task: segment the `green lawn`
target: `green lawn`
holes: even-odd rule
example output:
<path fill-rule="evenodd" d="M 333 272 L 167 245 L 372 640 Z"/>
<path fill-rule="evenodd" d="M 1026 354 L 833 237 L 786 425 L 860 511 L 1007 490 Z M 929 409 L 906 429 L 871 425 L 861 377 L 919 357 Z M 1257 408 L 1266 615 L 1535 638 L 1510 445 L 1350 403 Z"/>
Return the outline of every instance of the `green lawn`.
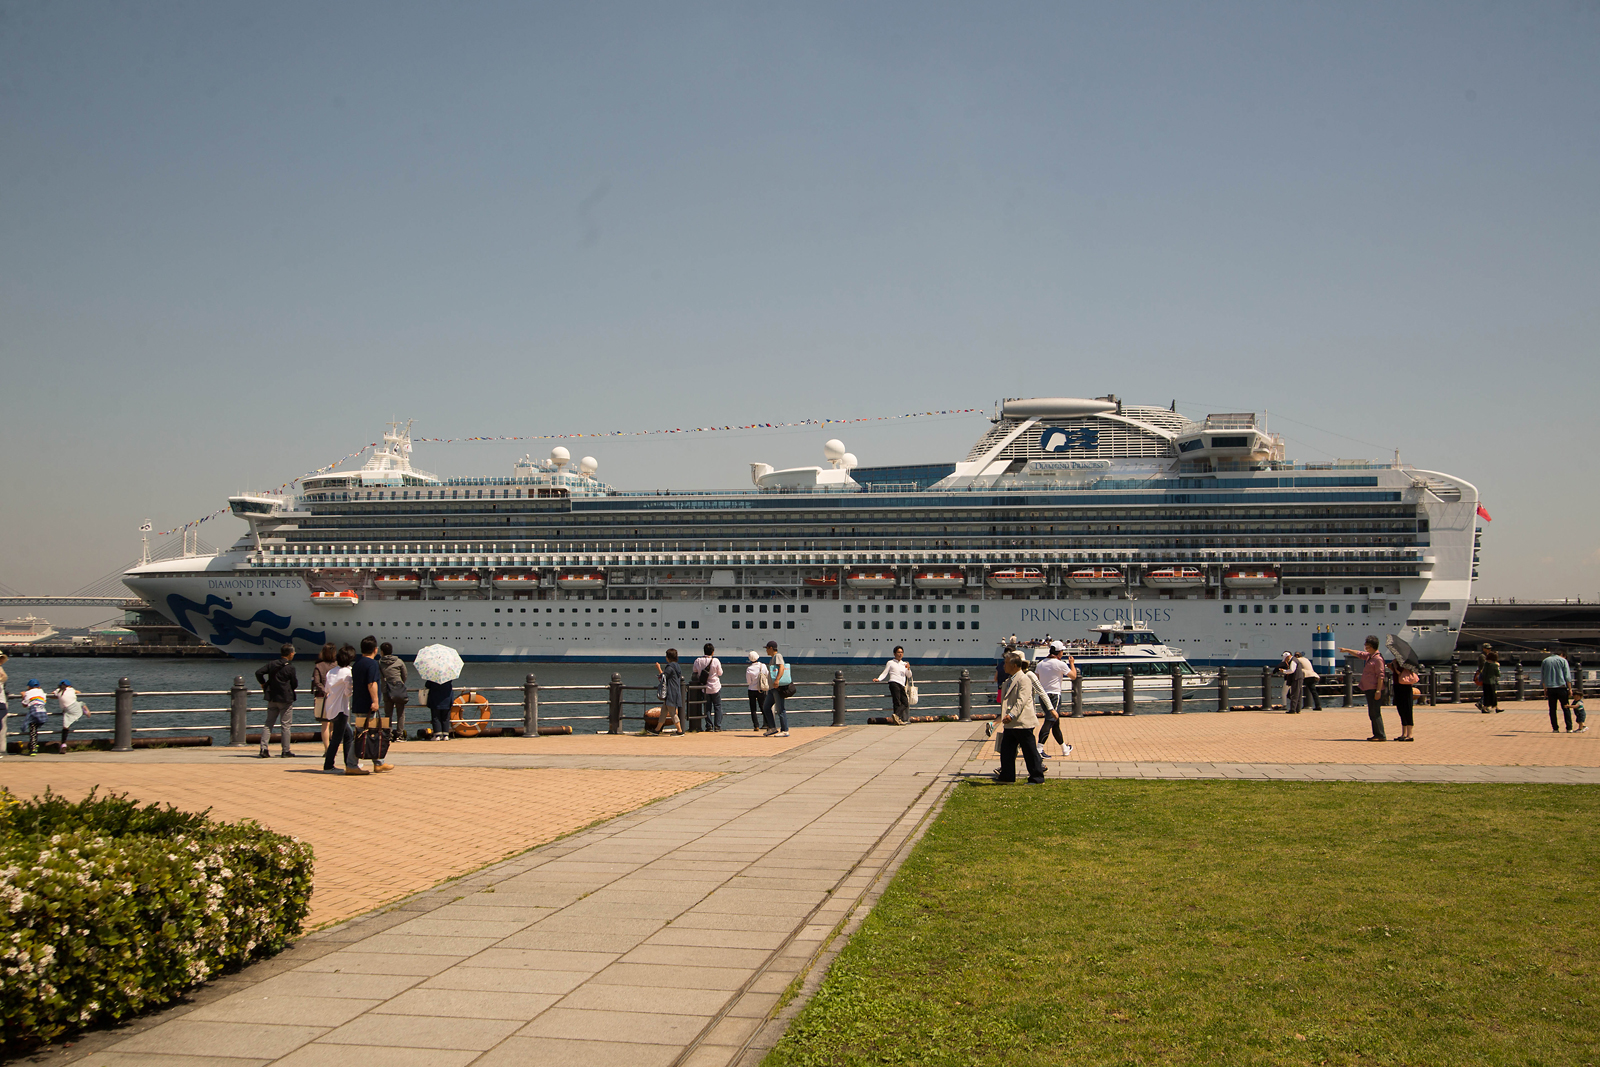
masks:
<path fill-rule="evenodd" d="M 848 1064 L 1414 1064 L 1600 1064 L 1597 972 L 1600 790 L 1595 787 L 1110 780 L 1006 786 L 962 784 L 766 1064 L 770 1067 Z"/>

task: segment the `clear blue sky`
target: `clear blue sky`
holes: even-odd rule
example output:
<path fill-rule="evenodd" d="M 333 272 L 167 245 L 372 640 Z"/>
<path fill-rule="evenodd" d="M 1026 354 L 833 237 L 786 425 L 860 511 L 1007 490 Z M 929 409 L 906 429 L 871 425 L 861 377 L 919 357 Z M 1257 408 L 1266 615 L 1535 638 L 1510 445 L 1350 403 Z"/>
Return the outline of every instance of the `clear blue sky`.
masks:
<path fill-rule="evenodd" d="M 67 591 L 136 555 L 140 520 L 171 527 L 245 488 L 272 486 L 371 440 L 388 416 L 412 416 L 425 436 L 604 430 L 986 406 L 1002 395 L 1119 395 L 1186 411 L 1269 409 L 1297 459 L 1391 456 L 1475 480 L 1491 510 L 1480 595 L 1551 596 L 1600 593 L 1595 366 L 1600 332 L 1600 2 L 1532 0 L 1513 4 L 877 4 L 873 5 L 0 3 L 0 341 L 5 549 L 0 581 L 30 591 Z M 594 442 L 604 478 L 628 488 L 745 485 L 749 461 L 814 462 L 823 433 Z M 865 463 L 942 460 L 965 450 L 984 423 L 972 418 L 889 425 L 842 434 Z M 420 449 L 418 462 L 445 474 L 509 472 L 516 445 Z M 208 541 L 230 541 L 242 527 L 230 519 L 206 525 Z"/>

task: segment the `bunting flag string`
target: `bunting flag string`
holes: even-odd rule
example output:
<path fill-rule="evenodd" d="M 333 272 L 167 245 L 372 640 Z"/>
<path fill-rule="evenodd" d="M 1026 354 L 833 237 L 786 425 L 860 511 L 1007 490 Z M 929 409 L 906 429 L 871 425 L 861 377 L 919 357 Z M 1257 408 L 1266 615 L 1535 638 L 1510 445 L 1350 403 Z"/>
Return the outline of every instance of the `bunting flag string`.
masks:
<path fill-rule="evenodd" d="M 982 408 L 964 408 L 867 417 L 806 419 L 784 422 L 760 422 L 747 424 L 642 430 L 620 430 L 585 433 L 476 436 L 452 438 L 414 437 L 412 443 L 429 443 L 450 444 L 484 442 L 551 441 L 741 431 L 811 427 L 819 428 L 930 417 L 982 413 Z M 378 447 L 380 442 L 370 442 L 359 449 L 327 464 L 284 483 L 271 492 L 281 493 L 308 477 L 328 473 Z M 169 530 L 158 531 L 156 536 L 166 536 L 177 533 L 230 513 L 232 509 L 227 507 Z"/>

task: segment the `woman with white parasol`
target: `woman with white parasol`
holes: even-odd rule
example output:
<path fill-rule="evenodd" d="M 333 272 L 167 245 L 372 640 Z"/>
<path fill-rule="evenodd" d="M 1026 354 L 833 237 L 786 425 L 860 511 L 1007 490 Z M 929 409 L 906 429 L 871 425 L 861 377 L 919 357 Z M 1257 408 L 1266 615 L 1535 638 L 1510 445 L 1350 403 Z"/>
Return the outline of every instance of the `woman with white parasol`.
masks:
<path fill-rule="evenodd" d="M 450 713 L 453 700 L 453 681 L 460 677 L 464 662 L 455 650 L 443 644 L 435 644 L 419 649 L 413 664 L 418 674 L 426 683 L 425 702 L 431 713 L 431 739 L 437 741 L 449 740 L 450 735 Z"/>

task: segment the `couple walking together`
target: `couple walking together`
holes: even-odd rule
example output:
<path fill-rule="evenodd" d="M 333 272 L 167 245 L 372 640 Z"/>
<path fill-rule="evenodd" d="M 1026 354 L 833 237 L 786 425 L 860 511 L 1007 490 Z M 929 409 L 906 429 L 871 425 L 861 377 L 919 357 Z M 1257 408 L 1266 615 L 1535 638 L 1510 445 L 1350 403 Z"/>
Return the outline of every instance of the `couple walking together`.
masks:
<path fill-rule="evenodd" d="M 1049 657 L 1031 667 L 1019 652 L 1007 652 L 1002 665 L 1006 678 L 1002 688 L 999 724 L 1001 732 L 998 748 L 1000 766 L 993 778 L 998 783 L 1016 782 L 1016 759 L 1020 749 L 1026 767 L 1029 784 L 1041 784 L 1045 779 L 1043 744 L 1052 733 L 1062 746 L 1063 756 L 1071 752 L 1071 745 L 1066 743 L 1060 725 L 1063 681 L 1069 683 L 1079 675 L 1073 658 L 1065 654 L 1065 646 L 1058 642 L 1051 642 Z M 1045 717 L 1042 723 L 1035 709 L 1036 702 L 1045 709 Z"/>

